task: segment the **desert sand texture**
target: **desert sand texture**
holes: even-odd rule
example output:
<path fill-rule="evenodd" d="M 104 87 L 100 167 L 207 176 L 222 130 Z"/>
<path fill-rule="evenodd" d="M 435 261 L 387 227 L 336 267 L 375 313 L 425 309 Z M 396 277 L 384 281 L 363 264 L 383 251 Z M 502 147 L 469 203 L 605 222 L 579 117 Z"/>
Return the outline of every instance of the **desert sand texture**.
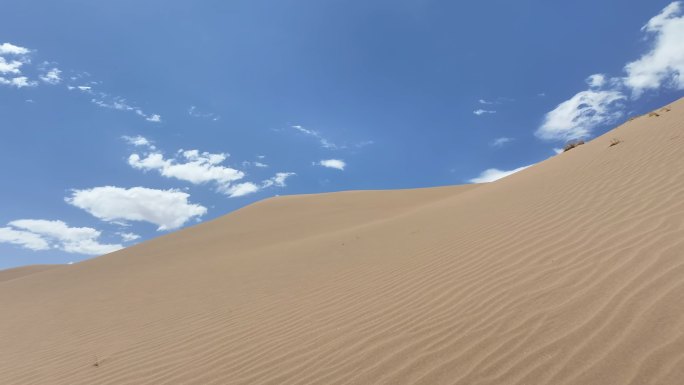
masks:
<path fill-rule="evenodd" d="M 504 179 L 488 184 L 394 191 L 360 191 L 270 198 L 219 218 L 96 259 L 57 268 L 28 267 L 0 273 L 0 384 L 122 385 L 127 384 L 428 384 L 577 384 L 684 384 L 684 99 L 626 123 L 600 137 Z"/>

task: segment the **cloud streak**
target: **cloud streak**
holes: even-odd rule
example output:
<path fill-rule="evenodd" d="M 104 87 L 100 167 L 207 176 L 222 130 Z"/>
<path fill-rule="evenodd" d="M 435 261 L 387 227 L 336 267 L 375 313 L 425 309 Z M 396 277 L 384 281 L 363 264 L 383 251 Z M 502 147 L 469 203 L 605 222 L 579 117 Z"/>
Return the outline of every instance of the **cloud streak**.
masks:
<path fill-rule="evenodd" d="M 532 165 L 528 165 L 511 170 L 500 170 L 495 168 L 491 168 L 484 171 L 477 177 L 469 180 L 470 183 L 489 183 L 506 177 L 513 174 L 521 171 L 531 166 Z"/>

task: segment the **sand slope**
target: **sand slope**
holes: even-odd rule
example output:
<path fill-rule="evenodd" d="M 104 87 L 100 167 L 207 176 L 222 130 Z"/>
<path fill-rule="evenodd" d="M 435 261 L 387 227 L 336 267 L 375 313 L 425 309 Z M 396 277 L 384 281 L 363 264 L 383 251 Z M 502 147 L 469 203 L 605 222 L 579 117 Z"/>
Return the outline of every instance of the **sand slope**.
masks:
<path fill-rule="evenodd" d="M 654 117 L 642 116 L 589 143 L 493 184 L 415 190 L 356 192 L 274 198 L 252 205 L 227 216 L 93 260 L 0 283 L 0 379 L 2 384 L 591 384 L 681 384 L 684 377 L 684 99 Z M 623 142 L 610 147 L 613 137 Z"/>
<path fill-rule="evenodd" d="M 8 281 L 13 279 L 20 278 L 32 274 L 37 273 L 59 267 L 62 265 L 30 265 L 10 269 L 0 270 L 0 282 Z"/>

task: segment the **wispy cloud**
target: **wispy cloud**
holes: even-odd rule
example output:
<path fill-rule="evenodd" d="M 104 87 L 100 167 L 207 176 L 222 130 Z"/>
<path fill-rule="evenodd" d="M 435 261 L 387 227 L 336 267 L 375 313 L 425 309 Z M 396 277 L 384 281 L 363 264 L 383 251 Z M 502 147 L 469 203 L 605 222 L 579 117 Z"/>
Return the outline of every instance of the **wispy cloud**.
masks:
<path fill-rule="evenodd" d="M 286 187 L 286 180 L 290 177 L 297 175 L 292 172 L 279 172 L 274 176 L 265 180 L 258 184 L 251 182 L 246 182 L 229 186 L 228 188 L 223 191 L 225 194 L 232 198 L 239 197 L 258 192 L 263 189 L 275 186 L 276 187 Z"/>
<path fill-rule="evenodd" d="M 494 114 L 497 112 L 493 110 L 478 109 L 473 111 L 473 115 L 474 114 L 478 116 L 481 116 L 485 114 Z"/>
<path fill-rule="evenodd" d="M 188 110 L 188 114 L 193 117 L 200 118 L 209 119 L 213 121 L 218 121 L 220 118 L 220 116 L 214 113 L 209 112 L 205 112 L 199 111 L 197 107 L 195 106 L 191 106 Z"/>
<path fill-rule="evenodd" d="M 139 107 L 132 105 L 124 98 L 113 96 L 103 92 L 94 92 L 91 86 L 79 86 L 75 88 L 81 91 L 95 95 L 97 96 L 93 98 L 92 97 L 91 102 L 96 105 L 103 108 L 112 109 L 122 111 L 130 111 L 143 118 L 147 121 L 157 123 L 161 122 L 161 116 L 158 114 L 147 114 Z M 74 90 L 74 87 L 69 88 Z"/>
<path fill-rule="evenodd" d="M 31 65 L 33 56 L 36 51 L 9 43 L 2 43 L 0 47 L 0 85 L 19 88 L 30 87 L 35 87 L 41 84 L 54 86 L 63 83 L 62 71 L 53 63 L 45 61 L 38 65 Z M 92 103 L 100 107 L 122 111 L 130 111 L 150 122 L 157 123 L 162 121 L 161 115 L 154 113 L 147 113 L 142 108 L 130 103 L 124 98 L 94 89 L 100 83 L 94 81 L 84 82 L 91 75 L 86 72 L 82 72 L 68 78 L 70 82 L 80 82 L 65 85 L 68 90 L 76 90 L 89 95 Z M 23 66 L 31 66 L 38 75 L 37 79 L 32 79 L 23 74 L 22 70 Z"/>
<path fill-rule="evenodd" d="M 495 181 L 503 178 L 523 170 L 531 166 L 532 165 L 528 165 L 511 170 L 500 170 L 495 168 L 491 168 L 484 171 L 477 177 L 469 180 L 470 183 L 487 183 Z"/>
<path fill-rule="evenodd" d="M 102 232 L 88 227 L 69 227 L 65 222 L 58 220 L 21 219 L 10 222 L 8 227 L 0 228 L 0 242 L 12 243 L 31 250 L 41 250 L 58 249 L 66 252 L 90 255 L 100 255 L 115 251 L 124 247 L 120 244 L 102 244 L 98 240 Z"/>
<path fill-rule="evenodd" d="M 286 180 L 290 177 L 296 175 L 295 173 L 291 172 L 279 172 L 274 176 L 262 182 L 262 187 L 265 188 L 273 186 L 282 187 L 286 187 Z"/>
<path fill-rule="evenodd" d="M 495 139 L 489 144 L 493 147 L 501 147 L 508 143 L 512 142 L 514 140 L 513 138 L 505 137 L 500 137 Z"/>
<path fill-rule="evenodd" d="M 306 135 L 316 138 L 320 144 L 322 148 L 331 149 L 336 149 L 340 148 L 339 146 L 322 136 L 318 131 L 310 129 L 305 128 L 300 125 L 293 125 L 290 127 Z"/>

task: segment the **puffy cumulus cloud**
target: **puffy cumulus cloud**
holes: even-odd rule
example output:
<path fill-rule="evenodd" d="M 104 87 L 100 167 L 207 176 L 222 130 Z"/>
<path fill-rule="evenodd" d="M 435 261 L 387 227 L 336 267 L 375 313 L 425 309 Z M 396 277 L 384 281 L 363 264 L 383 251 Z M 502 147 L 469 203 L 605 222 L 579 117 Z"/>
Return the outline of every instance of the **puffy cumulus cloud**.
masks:
<path fill-rule="evenodd" d="M 631 88 L 633 97 L 639 97 L 645 90 L 656 89 L 662 86 L 684 89 L 684 30 L 684 16 L 681 1 L 676 1 L 664 8 L 662 12 L 650 19 L 642 29 L 652 40 L 651 49 L 638 60 L 626 64 L 624 69 L 627 75 L 623 80 L 625 85 Z"/>
<path fill-rule="evenodd" d="M 39 235 L 26 231 L 19 230 L 8 227 L 2 227 L 0 230 L 0 243 L 8 243 L 17 245 L 32 250 L 46 250 L 50 249 L 49 243 Z"/>
<path fill-rule="evenodd" d="M 27 55 L 30 51 L 30 50 L 24 47 L 14 45 L 10 43 L 4 42 L 6 43 L 0 44 L 0 55 Z"/>
<path fill-rule="evenodd" d="M 197 150 L 188 150 L 179 152 L 180 157 L 166 159 L 162 153 L 156 152 L 150 153 L 143 157 L 138 154 L 129 155 L 128 164 L 134 168 L 147 171 L 150 170 L 156 170 L 163 176 L 170 178 L 174 178 L 196 184 L 200 184 L 210 182 L 215 182 L 219 188 L 227 188 L 233 182 L 241 179 L 246 175 L 241 171 L 233 168 L 220 165 L 223 161 L 227 159 L 228 155 L 223 153 L 214 154 L 206 152 L 201 153 Z"/>
<path fill-rule="evenodd" d="M 343 160 L 337 159 L 328 159 L 326 160 L 322 160 L 317 163 L 317 165 L 319 165 L 323 167 L 336 169 L 340 170 L 344 170 L 346 166 L 346 164 Z"/>
<path fill-rule="evenodd" d="M 27 77 L 23 76 L 16 77 L 12 78 L 7 78 L 0 76 L 0 84 L 4 85 L 13 86 L 17 88 L 28 87 L 33 87 L 38 84 L 34 81 L 30 81 Z"/>
<path fill-rule="evenodd" d="M 36 86 L 37 82 L 31 80 L 27 77 L 22 75 L 22 66 L 30 62 L 29 55 L 30 51 L 26 48 L 14 45 L 10 43 L 4 43 L 0 45 L 0 74 L 0 85 L 4 85 L 19 88 Z"/>
<path fill-rule="evenodd" d="M 158 225 L 158 231 L 177 229 L 193 218 L 203 216 L 207 211 L 206 207 L 188 202 L 189 194 L 176 190 L 160 190 L 141 187 L 125 188 L 110 186 L 105 186 L 82 190 L 73 190 L 70 196 L 64 199 L 67 203 L 84 210 L 97 218 L 108 222 L 123 221 L 143 221 Z"/>
<path fill-rule="evenodd" d="M 604 74 L 592 74 L 594 75 L 590 75 L 586 80 L 587 85 L 588 84 L 590 88 L 599 88 L 603 86 L 606 82 L 606 78 Z"/>
<path fill-rule="evenodd" d="M 493 168 L 488 169 L 484 171 L 477 177 L 469 180 L 470 183 L 487 183 L 495 181 L 503 178 L 523 170 L 531 166 L 529 165 L 506 171 Z"/>
<path fill-rule="evenodd" d="M 141 155 L 136 153 L 129 155 L 128 162 L 131 167 L 145 171 L 157 171 L 160 175 L 181 180 L 195 184 L 214 183 L 217 191 L 233 198 L 255 193 L 265 188 L 274 187 L 286 187 L 285 181 L 289 177 L 296 174 L 291 172 L 278 172 L 274 176 L 259 183 L 253 182 L 236 183 L 244 178 L 246 174 L 242 170 L 221 165 L 230 155 L 226 153 L 217 153 L 201 152 L 197 150 L 180 150 L 176 153 L 176 157 L 166 157 L 153 146 L 149 140 L 141 136 L 132 137 L 126 136 L 122 138 L 134 146 L 147 147 L 150 151 Z M 261 168 L 269 167 L 265 163 L 244 161 L 241 165 Z M 263 159 L 262 155 L 259 159 Z"/>
<path fill-rule="evenodd" d="M 614 90 L 589 89 L 578 93 L 568 100 L 561 103 L 553 110 L 547 113 L 541 126 L 535 133 L 539 138 L 547 140 L 568 140 L 587 137 L 595 127 L 604 124 L 611 123 L 623 115 L 618 102 L 626 98 L 621 92 Z M 596 80 L 588 80 L 591 82 Z"/>
<path fill-rule="evenodd" d="M 61 74 L 62 71 L 55 67 L 48 70 L 43 74 L 39 76 L 42 81 L 49 84 L 54 85 L 58 84 L 62 81 Z"/>
<path fill-rule="evenodd" d="M 4 58 L 0 56 L 0 74 L 21 74 L 21 68 L 24 64 L 22 61 L 16 60 L 9 61 Z"/>
<path fill-rule="evenodd" d="M 109 253 L 123 248 L 122 244 L 102 244 L 98 240 L 102 232 L 88 227 L 69 227 L 65 222 L 58 220 L 26 219 L 12 221 L 8 225 L 12 227 L 0 228 L 0 242 L 13 243 L 32 250 L 60 249 L 66 252 L 90 255 L 99 255 Z"/>
<path fill-rule="evenodd" d="M 569 99 L 559 104 L 554 110 L 547 113 L 541 126 L 536 132 L 537 137 L 548 140 L 570 140 L 589 136 L 594 128 L 601 125 L 612 123 L 622 116 L 624 107 L 622 100 L 626 99 L 625 94 L 631 92 L 632 99 L 637 99 L 647 90 L 666 88 L 684 89 L 684 17 L 682 2 L 678 0 L 668 5 L 657 15 L 650 19 L 642 29 L 647 35 L 650 46 L 648 52 L 635 61 L 626 64 L 624 68 L 626 76 L 621 78 L 609 78 L 602 74 L 594 74 L 587 78 L 588 90 L 579 92 Z"/>

